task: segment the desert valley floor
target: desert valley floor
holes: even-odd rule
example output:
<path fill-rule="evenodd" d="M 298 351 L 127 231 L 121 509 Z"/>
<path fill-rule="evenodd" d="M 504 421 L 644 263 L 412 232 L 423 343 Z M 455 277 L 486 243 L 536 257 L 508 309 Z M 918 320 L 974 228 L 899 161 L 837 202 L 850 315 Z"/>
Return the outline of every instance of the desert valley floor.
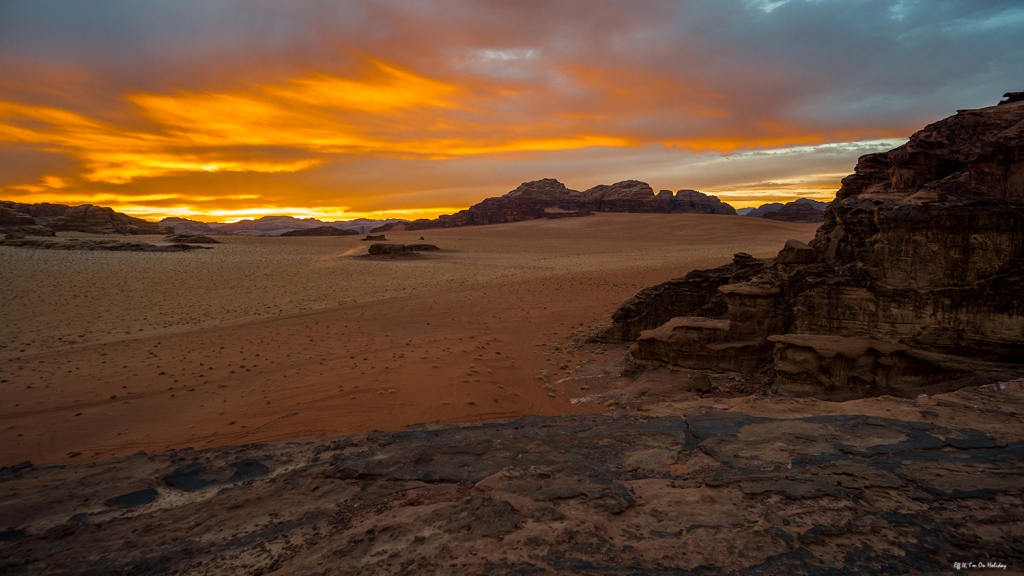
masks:
<path fill-rule="evenodd" d="M 367 259 L 361 237 L 295 238 L 224 237 L 213 249 L 182 253 L 47 251 L 0 247 L 0 307 L 5 312 L 0 337 L 0 464 L 99 460 L 172 448 L 206 447 L 396 428 L 417 423 L 459 423 L 605 410 L 603 403 L 572 403 L 590 390 L 616 386 L 615 360 L 623 355 L 619 347 L 573 346 L 607 320 L 614 309 L 642 287 L 727 262 L 736 251 L 772 257 L 787 239 L 809 240 L 818 226 L 714 215 L 600 214 L 589 217 L 415 232 L 388 232 L 388 240 L 403 243 L 426 241 L 443 249 L 414 259 Z"/>

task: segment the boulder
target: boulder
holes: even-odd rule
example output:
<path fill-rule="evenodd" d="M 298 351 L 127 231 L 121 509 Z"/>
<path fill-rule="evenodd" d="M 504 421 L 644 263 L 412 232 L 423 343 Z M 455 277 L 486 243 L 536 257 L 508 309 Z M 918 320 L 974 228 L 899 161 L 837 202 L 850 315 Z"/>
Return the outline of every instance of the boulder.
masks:
<path fill-rule="evenodd" d="M 797 240 L 792 239 L 787 241 L 784 247 L 779 253 L 775 260 L 780 264 L 805 264 L 814 262 L 817 258 L 817 252 L 812 248 L 806 244 Z"/>
<path fill-rule="evenodd" d="M 387 241 L 386 236 L 382 234 L 383 235 L 368 235 L 360 241 Z"/>

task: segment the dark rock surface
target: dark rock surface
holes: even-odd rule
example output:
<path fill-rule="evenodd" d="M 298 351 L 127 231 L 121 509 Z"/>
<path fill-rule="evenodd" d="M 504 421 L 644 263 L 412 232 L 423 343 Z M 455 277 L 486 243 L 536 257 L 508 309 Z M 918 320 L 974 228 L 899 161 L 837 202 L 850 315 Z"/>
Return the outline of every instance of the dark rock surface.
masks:
<path fill-rule="evenodd" d="M 692 190 L 681 190 L 674 195 L 671 191 L 663 190 L 656 195 L 647 183 L 635 180 L 629 180 L 610 185 L 599 185 L 580 193 L 567 187 L 557 180 L 548 178 L 524 183 L 503 196 L 490 198 L 453 215 L 443 215 L 435 220 L 416 220 L 406 225 L 406 230 L 412 230 L 493 224 L 547 218 L 559 218 L 585 216 L 595 212 L 692 213 L 735 214 L 734 210 L 714 197 Z"/>
<path fill-rule="evenodd" d="M 38 467 L 27 463 L 0 469 L 0 500 L 5 504 L 0 536 L 0 574 L 249 574 L 254 573 L 385 574 L 888 574 L 951 573 L 954 562 L 980 561 L 1024 565 L 1024 392 L 1016 382 L 906 401 L 887 400 L 816 414 L 829 404 L 773 398 L 722 409 L 697 403 L 660 405 L 650 413 L 583 414 L 451 427 L 427 427 L 305 441 L 144 454 L 107 462 Z"/>
<path fill-rule="evenodd" d="M 350 229 L 343 229 L 330 226 L 318 226 L 318 227 L 299 230 L 293 230 L 280 234 L 280 236 L 341 236 L 360 235 L 358 231 Z"/>
<path fill-rule="evenodd" d="M 382 234 L 378 235 L 368 235 L 364 237 L 361 241 L 386 241 L 386 235 Z"/>
<path fill-rule="evenodd" d="M 930 125 L 911 137 L 908 143 L 887 153 L 864 156 L 844 183 L 810 246 L 790 241 L 774 260 L 752 262 L 742 270 L 733 265 L 691 274 L 641 292 L 615 312 L 612 326 L 599 337 L 606 341 L 637 341 L 627 357 L 629 374 L 664 365 L 693 370 L 723 370 L 774 375 L 774 389 L 782 394 L 841 399 L 887 394 L 906 397 L 1024 375 L 1024 207 L 1024 102 L 1013 102 L 978 110 L 965 111 Z"/>

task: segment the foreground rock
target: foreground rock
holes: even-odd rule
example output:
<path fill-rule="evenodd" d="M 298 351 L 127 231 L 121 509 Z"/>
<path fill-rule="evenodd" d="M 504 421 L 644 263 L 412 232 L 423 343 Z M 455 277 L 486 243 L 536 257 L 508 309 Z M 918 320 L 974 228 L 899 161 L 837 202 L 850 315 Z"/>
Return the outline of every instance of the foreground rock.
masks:
<path fill-rule="evenodd" d="M 172 228 L 114 211 L 112 208 L 86 204 L 73 207 L 59 204 L 26 204 L 10 202 L 0 202 L 0 206 L 30 217 L 33 224 L 46 227 L 54 231 L 68 231 L 103 234 L 148 235 L 155 234 L 166 235 L 175 232 Z"/>
<path fill-rule="evenodd" d="M 299 230 L 293 230 L 280 234 L 280 236 L 315 236 L 319 237 L 328 236 L 343 236 L 360 235 L 358 231 L 350 229 L 342 229 L 331 226 L 318 226 L 318 227 Z"/>
<path fill-rule="evenodd" d="M 53 240 L 29 238 L 23 239 L 6 239 L 0 242 L 0 246 L 53 250 L 104 251 L 153 252 L 179 252 L 200 249 L 211 249 L 208 247 L 183 243 L 176 243 L 164 245 L 157 245 L 140 242 L 128 242 L 106 239 L 57 239 Z"/>
<path fill-rule="evenodd" d="M 512 422 L 441 428 L 427 427 L 307 441 L 166 452 L 93 464 L 78 462 L 57 466 L 12 465 L 0 470 L 0 498 L 5 504 L 0 536 L 0 572 L 7 574 L 253 574 L 581 574 L 861 574 L 950 573 L 954 562 L 983 561 L 1018 566 L 1024 561 L 1024 394 L 1016 382 L 929 398 L 850 405 L 838 415 L 824 404 L 772 398 L 717 407 L 697 403 L 652 405 L 651 412 L 523 418 Z"/>
<path fill-rule="evenodd" d="M 413 230 L 494 224 L 548 218 L 559 218 L 585 216 L 595 212 L 680 213 L 734 214 L 734 210 L 714 197 L 691 190 L 681 190 L 674 195 L 670 190 L 663 190 L 656 195 L 651 187 L 645 182 L 629 180 L 610 185 L 598 185 L 581 193 L 567 187 L 557 180 L 548 178 L 524 183 L 503 196 L 490 198 L 453 215 L 443 215 L 435 220 L 418 220 L 408 223 L 404 229 Z"/>
<path fill-rule="evenodd" d="M 679 368 L 758 374 L 780 394 L 840 399 L 887 394 L 906 397 L 1024 375 L 1024 178 L 1024 102 L 1010 102 L 980 110 L 962 111 L 915 134 L 907 144 L 889 152 L 861 157 L 854 174 L 845 179 L 810 247 L 791 240 L 775 259 L 757 260 L 739 254 L 733 265 L 702 271 L 642 291 L 615 312 L 612 326 L 600 336 L 607 341 L 636 341 L 627 356 L 630 374 L 665 365 Z"/>

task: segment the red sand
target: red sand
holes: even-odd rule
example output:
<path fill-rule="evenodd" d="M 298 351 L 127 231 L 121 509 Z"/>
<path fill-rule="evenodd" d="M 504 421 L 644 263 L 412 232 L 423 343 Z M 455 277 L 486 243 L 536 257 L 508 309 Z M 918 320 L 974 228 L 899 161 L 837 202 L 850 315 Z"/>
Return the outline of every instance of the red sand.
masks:
<path fill-rule="evenodd" d="M 6 315 L 0 337 L 0 466 L 31 459 L 36 464 L 78 458 L 103 459 L 137 452 L 243 443 L 385 429 L 435 421 L 464 422 L 579 411 L 569 400 L 580 392 L 555 383 L 585 361 L 599 358 L 602 351 L 568 352 L 566 345 L 607 322 L 612 311 L 640 288 L 727 261 L 737 251 L 772 257 L 789 237 L 808 241 L 817 227 L 730 216 L 601 214 L 589 217 L 442 230 L 386 233 L 397 243 L 425 241 L 447 249 L 415 260 L 369 260 L 358 257 L 367 247 L 356 238 L 231 238 L 211 251 L 177 254 L 44 252 L 0 247 L 0 302 Z M 623 353 L 614 346 L 606 357 Z"/>

